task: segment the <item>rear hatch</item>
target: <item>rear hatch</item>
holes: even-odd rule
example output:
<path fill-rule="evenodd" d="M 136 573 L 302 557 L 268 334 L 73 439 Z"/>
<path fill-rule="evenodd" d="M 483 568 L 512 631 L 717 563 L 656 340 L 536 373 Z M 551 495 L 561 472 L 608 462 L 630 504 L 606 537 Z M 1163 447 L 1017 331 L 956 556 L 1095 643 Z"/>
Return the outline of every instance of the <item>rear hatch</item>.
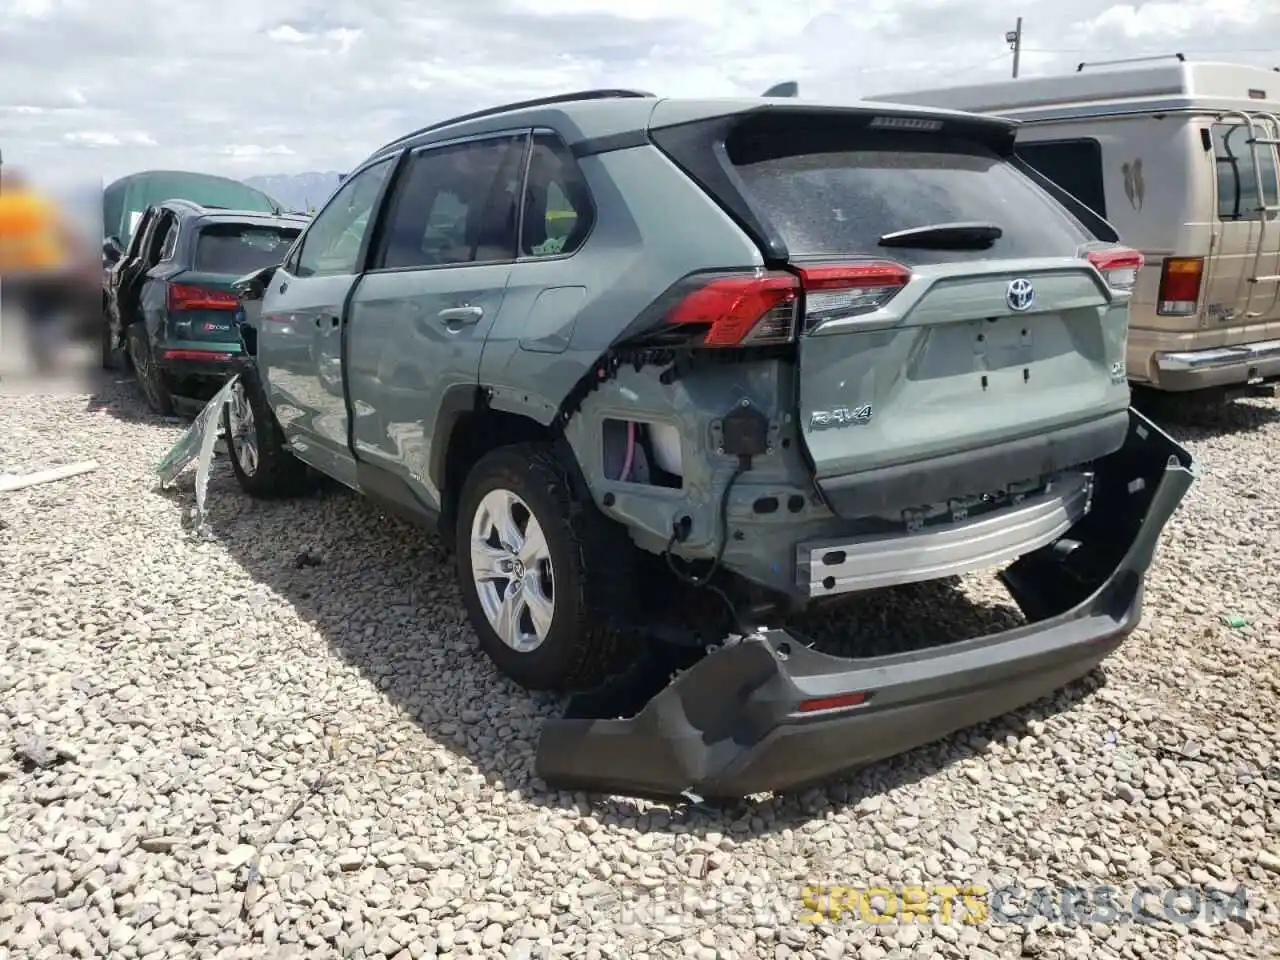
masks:
<path fill-rule="evenodd" d="M 720 156 L 737 196 L 724 204 L 759 237 L 768 265 L 798 272 L 804 290 L 797 348 L 800 426 L 819 486 L 835 510 L 847 516 L 895 515 L 902 509 L 995 492 L 1111 452 L 1123 443 L 1129 394 L 1123 367 L 1128 300 L 1088 258 L 1107 246 L 1011 162 L 1011 127 L 948 114 L 815 110 L 798 107 L 749 112 L 724 132 Z M 713 179 L 694 170 L 695 178 L 717 192 Z M 685 132 L 676 151 L 688 151 L 691 138 Z"/>
<path fill-rule="evenodd" d="M 168 298 L 172 340 L 181 340 L 196 345 L 203 343 L 238 343 L 237 312 L 243 307 L 232 288 L 233 282 L 246 274 L 280 262 L 301 229 L 254 223 L 212 222 L 201 226 L 194 242 L 190 268 L 171 277 Z"/>

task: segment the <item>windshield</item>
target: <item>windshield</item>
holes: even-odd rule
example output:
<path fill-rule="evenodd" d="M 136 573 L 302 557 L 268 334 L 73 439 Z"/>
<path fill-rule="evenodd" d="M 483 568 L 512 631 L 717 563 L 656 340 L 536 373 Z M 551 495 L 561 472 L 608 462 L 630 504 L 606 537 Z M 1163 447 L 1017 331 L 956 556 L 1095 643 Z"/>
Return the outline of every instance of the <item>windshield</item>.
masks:
<path fill-rule="evenodd" d="M 197 239 L 193 267 L 196 271 L 240 276 L 282 262 L 289 248 L 300 233 L 300 229 L 281 228 L 242 224 L 213 224 L 203 228 Z"/>

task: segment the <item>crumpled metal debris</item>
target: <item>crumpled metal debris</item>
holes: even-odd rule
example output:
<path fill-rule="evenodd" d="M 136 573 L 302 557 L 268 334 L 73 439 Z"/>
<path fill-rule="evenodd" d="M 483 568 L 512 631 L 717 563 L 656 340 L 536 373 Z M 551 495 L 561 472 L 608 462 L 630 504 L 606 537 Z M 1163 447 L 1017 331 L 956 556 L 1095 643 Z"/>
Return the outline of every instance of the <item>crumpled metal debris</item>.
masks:
<path fill-rule="evenodd" d="M 229 401 L 232 389 L 239 377 L 233 374 L 196 417 L 183 435 L 156 467 L 162 489 L 170 485 L 192 462 L 196 462 L 195 492 L 196 496 L 195 519 L 194 529 L 198 532 L 204 528 L 206 496 L 216 441 L 219 437 L 222 410 Z"/>

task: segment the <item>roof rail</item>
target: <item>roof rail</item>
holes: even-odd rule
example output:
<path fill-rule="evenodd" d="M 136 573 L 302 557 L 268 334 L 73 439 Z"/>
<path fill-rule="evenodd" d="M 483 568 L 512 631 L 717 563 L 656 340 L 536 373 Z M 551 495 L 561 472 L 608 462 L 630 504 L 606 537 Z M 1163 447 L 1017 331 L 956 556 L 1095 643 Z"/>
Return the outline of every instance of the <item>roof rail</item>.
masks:
<path fill-rule="evenodd" d="M 376 151 L 378 153 L 428 132 L 468 121 L 518 110 L 542 106 L 547 106 L 563 103 L 593 100 L 633 98 L 652 98 L 657 95 L 651 92 L 628 89 L 602 88 L 554 95 L 495 106 L 434 123 L 391 141 Z"/>
<path fill-rule="evenodd" d="M 1083 72 L 1086 66 L 1100 66 L 1130 63 L 1146 62 L 1171 58 L 1175 58 L 1180 62 L 1185 62 L 1185 56 L 1181 53 L 1166 54 L 1112 60 L 1098 61 L 1092 63 L 1082 62 L 1078 64 L 1076 72 Z"/>

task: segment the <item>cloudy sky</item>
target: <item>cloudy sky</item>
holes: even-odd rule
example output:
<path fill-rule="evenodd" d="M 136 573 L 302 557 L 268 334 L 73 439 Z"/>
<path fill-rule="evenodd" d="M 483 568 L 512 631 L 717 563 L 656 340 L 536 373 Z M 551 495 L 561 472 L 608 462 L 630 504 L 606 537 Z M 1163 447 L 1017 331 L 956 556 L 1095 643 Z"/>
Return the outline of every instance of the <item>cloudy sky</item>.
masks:
<path fill-rule="evenodd" d="M 1079 60 L 1182 51 L 1195 57 L 1280 66 L 1280 0 L 1180 0 L 1127 4 L 1095 0 L 1023 0 L 771 0 L 340 0 L 0 0 L 0 150 L 5 161 L 51 176 L 108 177 L 150 167 L 199 169 L 236 175 L 346 169 L 381 143 L 433 120 L 493 103 L 580 88 L 626 85 L 669 95 L 754 95 L 778 80 L 799 79 L 803 95 L 857 98 L 881 92 L 1008 76 L 1012 60 L 1002 35 L 1024 16 L 1024 76 L 1071 70 Z"/>

